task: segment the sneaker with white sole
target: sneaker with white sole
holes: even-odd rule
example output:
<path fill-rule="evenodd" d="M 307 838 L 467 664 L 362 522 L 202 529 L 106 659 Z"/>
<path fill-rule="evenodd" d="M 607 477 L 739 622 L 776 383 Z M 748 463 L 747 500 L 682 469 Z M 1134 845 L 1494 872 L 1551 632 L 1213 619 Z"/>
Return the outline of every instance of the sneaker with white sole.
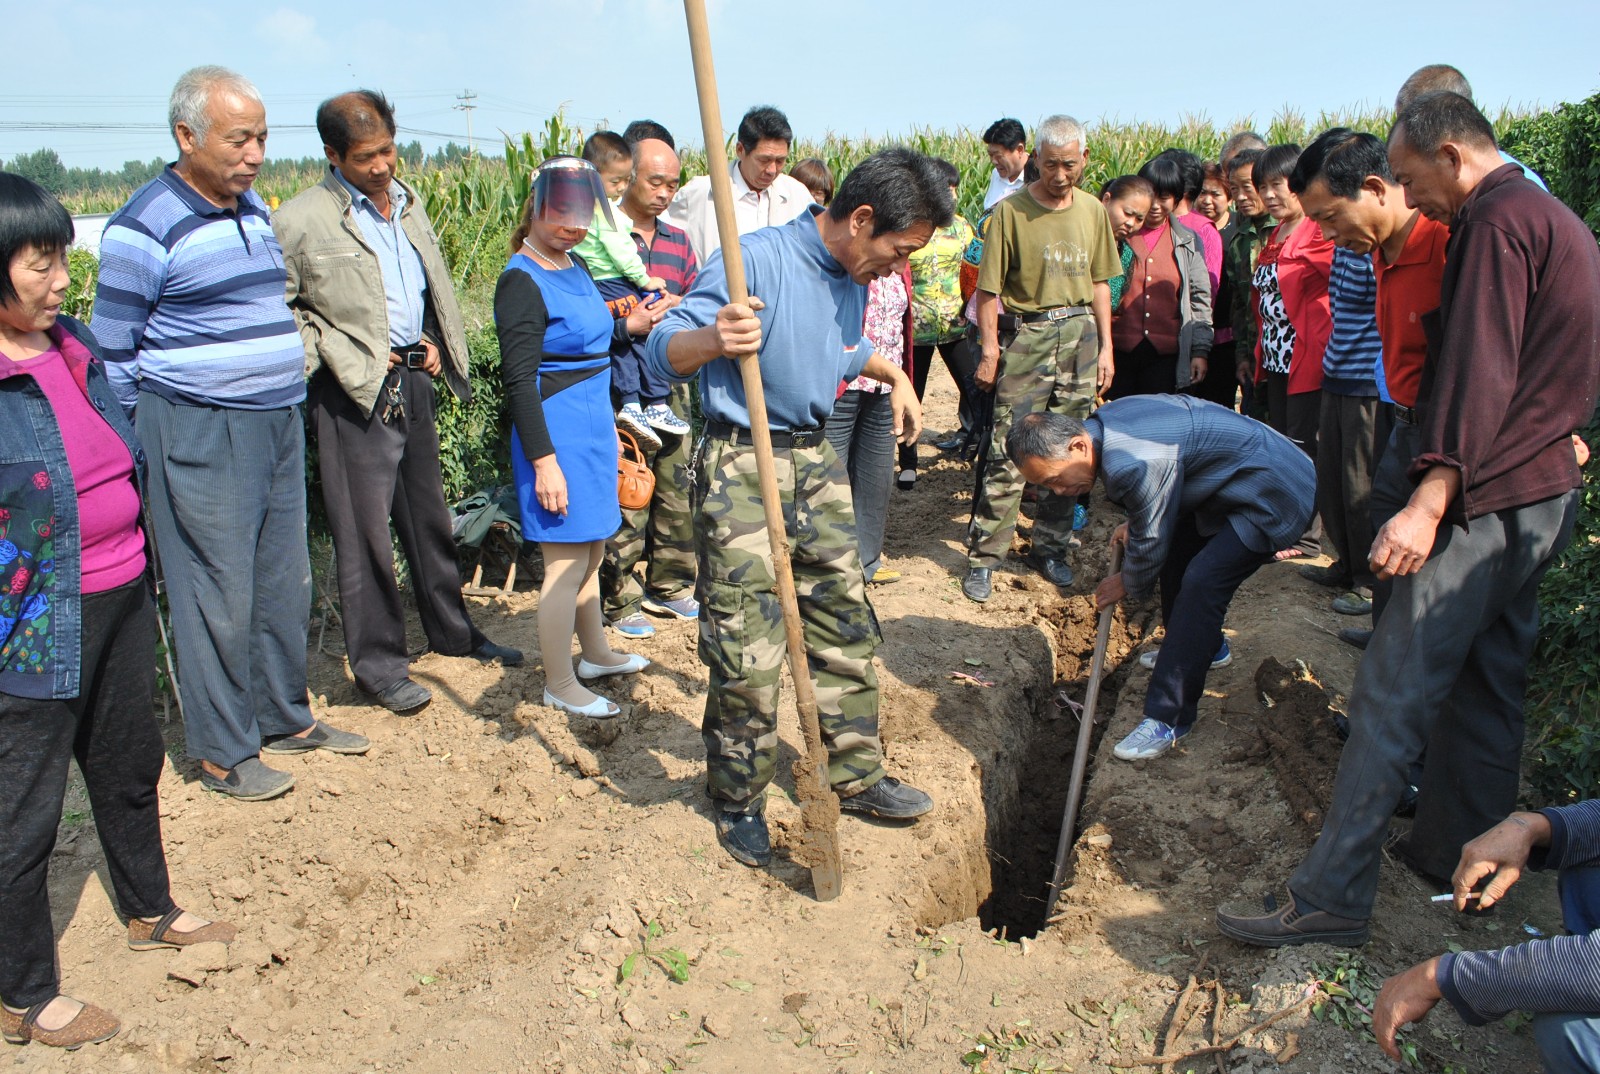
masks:
<path fill-rule="evenodd" d="M 1114 747 L 1115 758 L 1131 761 L 1155 758 L 1170 750 L 1181 736 L 1172 726 L 1150 718 L 1144 718 L 1133 731 Z"/>
<path fill-rule="evenodd" d="M 644 610 L 656 615 L 676 618 L 682 620 L 693 620 L 699 617 L 699 604 L 693 596 L 685 596 L 669 600 L 646 594 L 642 599 L 641 603 Z"/>
<path fill-rule="evenodd" d="M 616 424 L 634 435 L 645 449 L 650 450 L 660 449 L 662 441 L 651 427 L 643 411 L 636 401 L 624 405 L 615 415 Z"/>
<path fill-rule="evenodd" d="M 1231 650 L 1225 638 L 1221 646 L 1209 666 L 1213 670 L 1225 667 L 1232 663 Z M 1158 647 L 1142 654 L 1139 658 L 1140 666 L 1148 669 L 1154 669 L 1160 649 Z"/>
<path fill-rule="evenodd" d="M 691 426 L 663 403 L 655 403 L 643 409 L 643 416 L 652 428 L 673 435 L 682 435 L 690 431 Z"/>
<path fill-rule="evenodd" d="M 656 628 L 641 611 L 631 615 L 611 621 L 610 625 L 619 632 L 629 637 L 636 638 L 650 638 L 656 633 Z"/>

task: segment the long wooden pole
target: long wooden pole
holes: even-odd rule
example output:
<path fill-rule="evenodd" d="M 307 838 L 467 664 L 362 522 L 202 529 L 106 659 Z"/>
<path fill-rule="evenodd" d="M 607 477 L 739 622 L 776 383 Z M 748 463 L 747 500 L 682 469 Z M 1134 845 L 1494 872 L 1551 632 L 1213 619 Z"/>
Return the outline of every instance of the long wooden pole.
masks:
<path fill-rule="evenodd" d="M 1063 884 L 1067 855 L 1074 841 L 1074 833 L 1085 776 L 1111 623 L 1115 605 L 1110 605 L 1100 612 L 1097 634 L 1089 681 L 1082 713 L 1068 792 L 1046 906 L 1046 918 L 1052 915 Z M 1113 545 L 1109 573 L 1115 574 L 1121 567 L 1122 545 Z"/>
<path fill-rule="evenodd" d="M 815 895 L 821 902 L 836 899 L 842 891 L 842 866 L 837 833 L 838 801 L 827 779 L 829 759 L 823 740 L 796 596 L 782 504 L 779 493 L 758 357 L 752 354 L 739 361 L 757 462 L 759 483 L 786 632 L 788 656 L 806 753 L 794 766 L 795 784 L 808 843 L 796 860 L 810 867 Z M 719 237 L 730 302 L 743 305 L 749 298 L 733 205 L 733 196 L 724 143 L 708 25 L 703 0 L 684 0 L 688 31 Z"/>

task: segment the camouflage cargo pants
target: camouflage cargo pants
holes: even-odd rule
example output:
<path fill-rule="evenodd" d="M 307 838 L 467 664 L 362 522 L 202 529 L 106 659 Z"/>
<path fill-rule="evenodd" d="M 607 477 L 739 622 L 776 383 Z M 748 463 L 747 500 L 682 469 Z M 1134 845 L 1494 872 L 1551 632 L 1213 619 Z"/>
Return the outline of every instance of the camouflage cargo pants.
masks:
<path fill-rule="evenodd" d="M 1041 410 L 1083 418 L 1090 414 L 1096 392 L 1099 339 L 1092 316 L 1077 316 L 1058 321 L 1020 324 L 1017 336 L 1003 353 L 995 390 L 994 419 L 985 478 L 975 503 L 969 542 L 970 566 L 996 568 L 1010 549 L 1025 483 L 1015 465 L 1006 457 L 1004 443 L 1014 418 Z M 1069 548 L 1074 500 L 1041 489 L 1033 533 L 1034 555 L 1064 559 Z"/>
<path fill-rule="evenodd" d="M 675 437 L 667 434 L 663 447 L 655 453 L 651 465 L 657 481 L 651 502 L 646 508 L 623 510 L 621 527 L 607 543 L 600 572 L 604 616 L 613 622 L 639 613 L 645 592 L 663 600 L 675 600 L 690 592 L 695 580 L 695 559 L 688 484 L 688 465 L 693 441 L 688 433 Z M 687 420 L 691 407 L 692 384 L 675 384 L 667 402 L 676 413 Z M 645 561 L 645 584 L 641 585 L 636 569 L 641 560 Z"/>
<path fill-rule="evenodd" d="M 759 489 L 755 448 L 709 437 L 703 443 L 696 481 L 695 543 L 698 571 L 696 594 L 701 603 L 699 652 L 710 673 L 702 730 L 708 757 L 708 791 L 726 807 L 759 812 L 775 771 L 778 749 L 777 714 L 780 674 L 786 655 L 785 632 Z M 878 723 L 878 688 L 872 657 L 880 638 L 877 621 L 866 597 L 848 478 L 832 447 L 822 440 L 814 446 L 775 449 L 775 462 L 799 607 L 822 732 L 830 756 L 829 781 L 844 795 L 858 793 L 883 778 Z"/>

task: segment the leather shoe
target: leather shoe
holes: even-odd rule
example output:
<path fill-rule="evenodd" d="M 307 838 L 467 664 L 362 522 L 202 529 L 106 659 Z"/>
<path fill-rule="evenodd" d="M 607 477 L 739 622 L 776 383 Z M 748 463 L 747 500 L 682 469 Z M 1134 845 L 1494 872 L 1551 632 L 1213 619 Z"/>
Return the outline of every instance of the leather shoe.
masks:
<path fill-rule="evenodd" d="M 986 567 L 971 567 L 962 583 L 962 591 L 967 598 L 976 602 L 983 603 L 990 599 L 992 592 L 991 568 Z"/>
<path fill-rule="evenodd" d="M 517 667 L 522 665 L 524 658 L 523 653 L 517 649 L 500 645 L 486 640 L 469 654 L 473 658 L 483 663 L 488 664 L 497 662 L 507 667 Z"/>
<path fill-rule="evenodd" d="M 772 857 L 768 828 L 763 814 L 736 812 L 718 809 L 716 814 L 715 823 L 719 842 L 734 859 L 748 866 L 759 868 L 769 864 Z"/>
<path fill-rule="evenodd" d="M 1073 571 L 1065 561 L 1056 558 L 1029 556 L 1027 562 L 1032 566 L 1047 580 L 1060 588 L 1070 588 L 1075 580 Z"/>
<path fill-rule="evenodd" d="M 1286 906 L 1279 907 L 1276 897 L 1269 895 L 1264 899 L 1263 913 L 1255 915 L 1220 907 L 1216 914 L 1216 925 L 1224 935 L 1247 944 L 1272 948 L 1309 943 L 1322 943 L 1350 947 L 1363 945 L 1369 940 L 1369 926 L 1366 920 L 1346 918 L 1299 904 L 1291 892 Z"/>
<path fill-rule="evenodd" d="M 1337 632 L 1340 639 L 1349 644 L 1363 650 L 1367 648 L 1373 633 L 1371 628 L 1342 628 Z"/>
<path fill-rule="evenodd" d="M 431 700 L 431 692 L 425 687 L 408 678 L 403 678 L 380 692 L 373 696 L 379 705 L 397 714 L 408 715 L 426 706 Z"/>
<path fill-rule="evenodd" d="M 933 808 L 933 801 L 929 795 L 890 776 L 884 776 L 867 789 L 849 797 L 840 798 L 840 810 L 886 819 L 911 819 L 925 814 Z"/>
<path fill-rule="evenodd" d="M 969 437 L 966 431 L 958 429 L 945 438 L 934 442 L 934 447 L 938 450 L 944 452 L 961 452 L 967 445 Z"/>

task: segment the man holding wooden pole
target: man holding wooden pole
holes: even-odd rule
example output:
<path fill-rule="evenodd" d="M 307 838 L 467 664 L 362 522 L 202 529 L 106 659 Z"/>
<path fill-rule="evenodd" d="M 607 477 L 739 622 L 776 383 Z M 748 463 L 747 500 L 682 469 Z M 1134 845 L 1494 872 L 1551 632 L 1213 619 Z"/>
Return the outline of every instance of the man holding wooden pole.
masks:
<path fill-rule="evenodd" d="M 814 206 L 797 220 L 741 237 L 740 245 L 751 301 L 731 303 L 723 259 L 714 256 L 680 306 L 667 313 L 649 339 L 649 360 L 658 373 L 682 382 L 698 374 L 706 430 L 691 462 L 700 616 L 700 654 L 710 673 L 703 728 L 708 754 L 708 791 L 716 802 L 718 838 L 735 859 L 758 868 L 771 860 L 763 803 L 776 766 L 778 685 L 786 647 L 783 623 L 739 358 L 758 354 L 780 498 L 821 730 L 829 758 L 827 777 L 847 811 L 888 818 L 916 818 L 932 808 L 930 796 L 884 773 L 878 731 L 878 688 L 871 658 L 881 635 L 864 590 L 848 477 L 821 432 L 841 382 L 862 374 L 891 385 L 896 434 L 902 443 L 916 441 L 921 412 L 905 372 L 862 344 L 867 282 L 903 270 L 907 258 L 954 216 L 948 184 L 925 156 L 898 147 L 872 155 L 846 177 L 829 209 Z"/>

